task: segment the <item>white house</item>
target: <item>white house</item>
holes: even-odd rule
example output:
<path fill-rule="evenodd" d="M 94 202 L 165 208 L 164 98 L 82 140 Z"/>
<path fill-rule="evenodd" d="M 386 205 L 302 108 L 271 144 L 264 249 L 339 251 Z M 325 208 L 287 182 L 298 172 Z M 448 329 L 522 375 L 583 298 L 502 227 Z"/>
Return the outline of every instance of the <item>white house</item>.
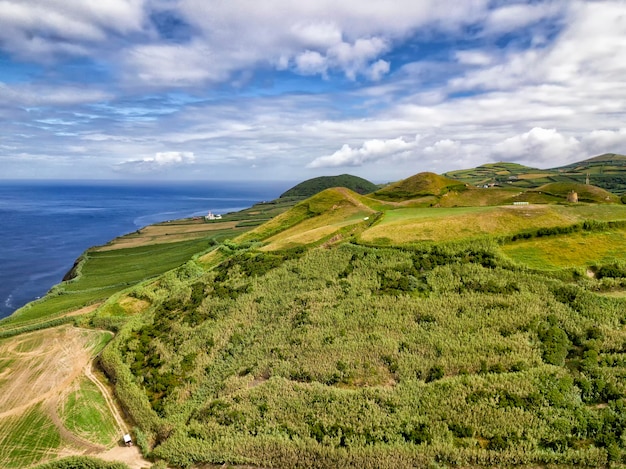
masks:
<path fill-rule="evenodd" d="M 220 214 L 214 214 L 211 212 L 210 212 L 205 216 L 205 220 L 217 220 L 222 219 L 222 215 Z"/>

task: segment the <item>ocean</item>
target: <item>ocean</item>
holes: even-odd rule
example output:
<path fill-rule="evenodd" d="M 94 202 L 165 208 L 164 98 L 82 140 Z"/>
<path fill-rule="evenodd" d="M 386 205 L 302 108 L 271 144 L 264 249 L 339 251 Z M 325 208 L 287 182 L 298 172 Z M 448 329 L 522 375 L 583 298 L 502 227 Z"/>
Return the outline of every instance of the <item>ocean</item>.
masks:
<path fill-rule="evenodd" d="M 168 183 L 81 181 L 0 181 L 0 318 L 6 317 L 23 305 L 44 295 L 54 285 L 59 283 L 78 257 L 89 247 L 104 244 L 114 238 L 153 223 L 192 216 L 204 215 L 209 211 L 220 214 L 241 210 L 261 201 L 274 199 L 294 184 L 283 182 L 189 182 Z"/>

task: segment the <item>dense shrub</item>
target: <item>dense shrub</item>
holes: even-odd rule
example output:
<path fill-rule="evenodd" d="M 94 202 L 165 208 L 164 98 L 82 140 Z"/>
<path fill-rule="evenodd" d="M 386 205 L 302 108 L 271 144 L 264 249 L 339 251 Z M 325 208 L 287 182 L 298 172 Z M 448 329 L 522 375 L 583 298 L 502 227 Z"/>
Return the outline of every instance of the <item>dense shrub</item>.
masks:
<path fill-rule="evenodd" d="M 118 462 L 109 462 L 94 458 L 85 456 L 74 456 L 65 458 L 38 466 L 34 469 L 129 469 L 128 465 Z"/>

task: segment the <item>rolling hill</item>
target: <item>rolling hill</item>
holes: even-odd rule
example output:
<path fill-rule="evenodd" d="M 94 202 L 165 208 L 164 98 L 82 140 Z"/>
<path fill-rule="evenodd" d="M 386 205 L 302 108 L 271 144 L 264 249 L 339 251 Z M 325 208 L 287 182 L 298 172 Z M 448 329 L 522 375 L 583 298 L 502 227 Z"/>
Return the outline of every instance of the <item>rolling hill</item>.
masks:
<path fill-rule="evenodd" d="M 305 198 L 310 197 L 326 189 L 337 187 L 343 187 L 351 190 L 359 194 L 365 194 L 373 192 L 377 190 L 378 186 L 362 178 L 352 175 L 345 174 L 337 176 L 324 176 L 311 179 L 302 182 L 281 194 L 279 198 L 298 197 Z"/>
<path fill-rule="evenodd" d="M 626 193 L 626 156 L 613 153 L 608 153 L 564 166 L 548 169 L 536 169 L 514 163 L 502 162 L 482 165 L 476 168 L 452 171 L 444 174 L 444 176 L 474 185 L 497 184 L 523 189 L 536 188 L 542 185 L 552 183 L 574 183 L 583 184 L 588 183 L 619 195 Z"/>
<path fill-rule="evenodd" d="M 467 184 L 433 173 L 428 172 L 424 172 L 412 176 L 403 180 L 393 183 L 373 193 L 372 197 L 383 200 L 392 201 L 403 201 L 431 197 L 437 198 L 451 191 L 463 191 L 467 189 Z"/>

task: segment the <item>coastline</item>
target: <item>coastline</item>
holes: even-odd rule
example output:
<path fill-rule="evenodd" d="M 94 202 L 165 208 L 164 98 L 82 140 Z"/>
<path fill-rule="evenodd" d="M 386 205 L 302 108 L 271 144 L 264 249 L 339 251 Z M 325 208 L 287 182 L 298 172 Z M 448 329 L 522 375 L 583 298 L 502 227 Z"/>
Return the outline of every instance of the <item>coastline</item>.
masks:
<path fill-rule="evenodd" d="M 0 322 L 26 305 L 43 297 L 62 282 L 77 260 L 89 250 L 110 244 L 114 240 L 167 220 L 179 220 L 187 217 L 204 215 L 210 210 L 216 213 L 226 213 L 246 209 L 261 200 L 268 200 L 279 194 L 283 184 L 266 183 L 244 184 L 240 182 L 151 183 L 143 182 L 137 183 L 109 181 L 105 182 L 29 181 L 6 181 L 0 185 L 0 215 L 3 220 L 0 232 L 3 248 L 0 252 L 0 264 L 4 267 L 0 273 Z"/>

